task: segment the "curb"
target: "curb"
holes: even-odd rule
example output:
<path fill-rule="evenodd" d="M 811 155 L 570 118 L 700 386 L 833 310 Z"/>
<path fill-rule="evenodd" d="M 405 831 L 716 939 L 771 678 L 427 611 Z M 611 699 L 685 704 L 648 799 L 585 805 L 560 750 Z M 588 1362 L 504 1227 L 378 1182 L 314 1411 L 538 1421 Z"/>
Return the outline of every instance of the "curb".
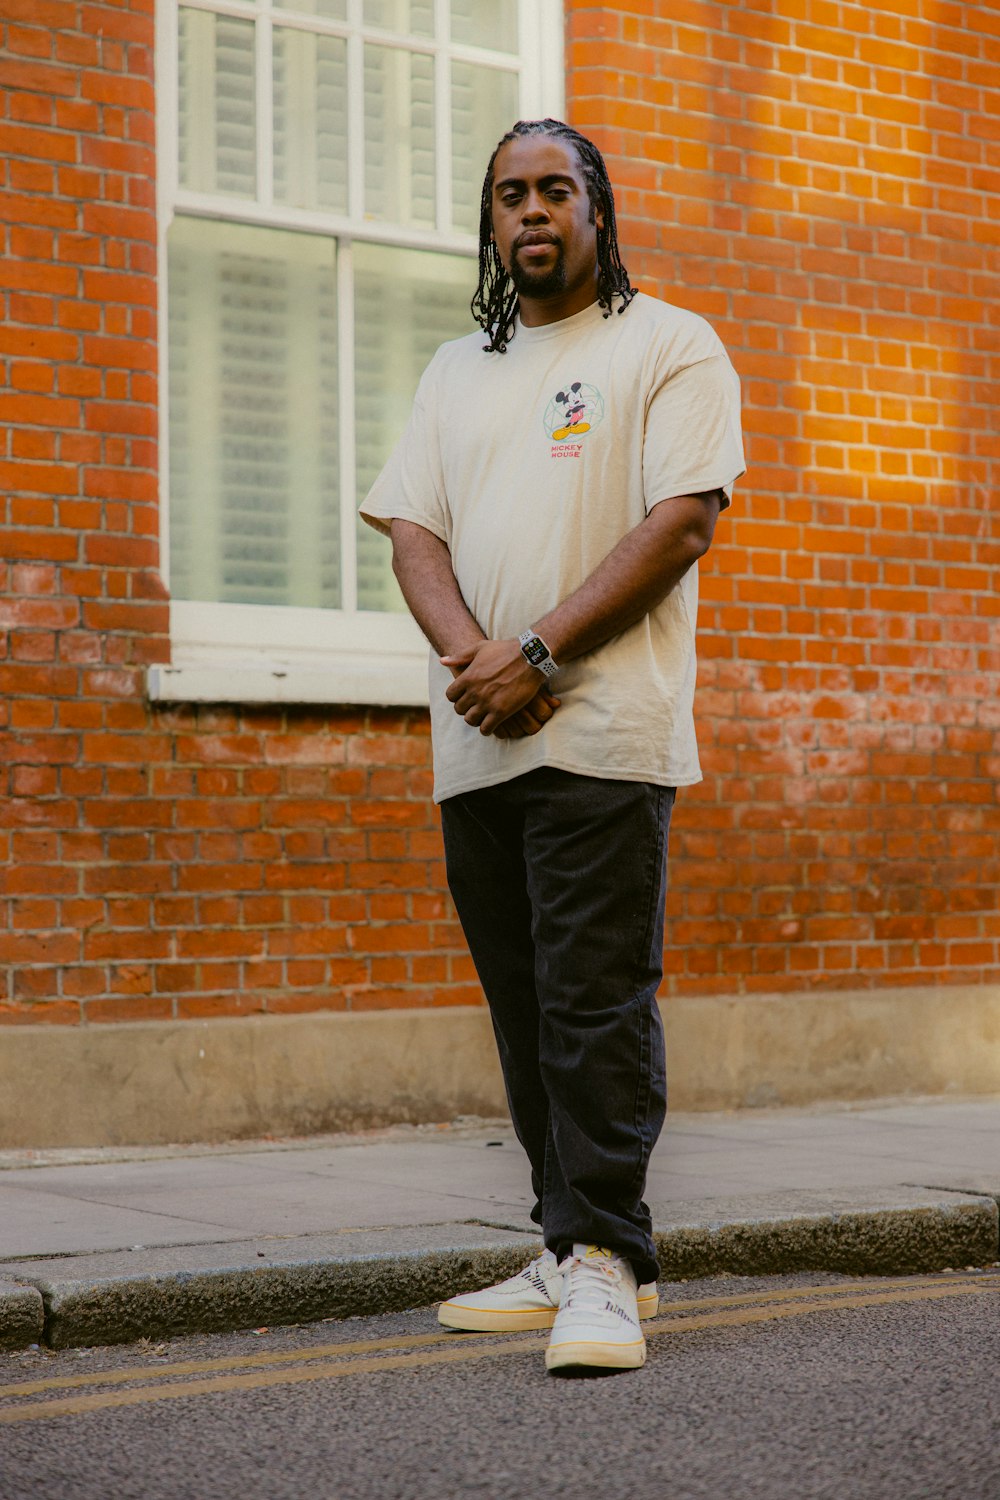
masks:
<path fill-rule="evenodd" d="M 7 1281 L 0 1283 L 0 1347 L 17 1348 L 43 1342 L 56 1349 L 377 1314 L 426 1306 L 458 1292 L 480 1288 L 515 1273 L 539 1250 L 539 1238 L 519 1224 L 486 1224 L 439 1225 L 73 1256 L 3 1265 Z M 715 1274 L 762 1275 L 808 1271 L 879 1275 L 923 1273 L 996 1263 L 1000 1251 L 997 1201 L 991 1197 L 950 1191 L 901 1188 L 860 1192 L 792 1193 L 675 1204 L 654 1215 L 654 1222 L 672 1221 L 655 1234 L 663 1281 L 699 1278 Z"/>
<path fill-rule="evenodd" d="M 722 1273 L 759 1276 L 801 1271 L 819 1271 L 857 1275 L 907 1275 L 996 1262 L 1000 1248 L 1000 1213 L 993 1197 L 951 1191 L 902 1188 L 855 1192 L 786 1193 L 713 1203 L 711 1219 L 706 1222 L 705 1205 L 673 1204 L 671 1229 L 655 1235 L 662 1279 L 689 1279 Z"/>
<path fill-rule="evenodd" d="M 43 1296 L 37 1288 L 7 1280 L 0 1280 L 0 1350 L 17 1350 L 41 1343 L 44 1335 L 45 1315 Z"/>
<path fill-rule="evenodd" d="M 372 1231 L 130 1252 L 102 1253 L 6 1266 L 44 1306 L 44 1341 L 52 1349 L 133 1342 L 137 1340 L 378 1314 L 432 1304 L 460 1290 L 470 1290 L 517 1273 L 541 1247 L 536 1236 L 475 1226 L 447 1225 L 397 1231 Z M 22 1345 L 40 1341 L 34 1332 Z"/>

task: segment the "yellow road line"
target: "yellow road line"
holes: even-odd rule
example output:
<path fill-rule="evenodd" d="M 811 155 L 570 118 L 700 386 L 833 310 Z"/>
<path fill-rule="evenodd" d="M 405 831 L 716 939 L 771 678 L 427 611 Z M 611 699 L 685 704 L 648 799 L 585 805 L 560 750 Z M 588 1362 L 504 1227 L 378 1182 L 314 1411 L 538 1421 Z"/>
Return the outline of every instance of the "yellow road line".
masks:
<path fill-rule="evenodd" d="M 657 1319 L 645 1324 L 645 1333 L 677 1332 L 720 1327 L 745 1326 L 756 1323 L 827 1311 L 838 1311 L 844 1308 L 863 1308 L 898 1303 L 905 1303 L 1000 1290 L 1000 1281 L 995 1281 L 990 1285 L 977 1282 L 941 1284 L 935 1287 L 909 1288 L 800 1304 L 780 1304 L 769 1307 L 748 1307 L 739 1312 L 709 1314 L 681 1319 Z"/>
<path fill-rule="evenodd" d="M 509 1336 L 501 1343 L 461 1340 L 457 1346 L 310 1365 L 302 1368 L 224 1375 L 206 1379 L 104 1392 L 18 1406 L 0 1412 L 0 1424 L 39 1421 L 54 1417 L 197 1396 L 229 1393 L 352 1376 L 474 1361 L 543 1350 L 549 1340 L 546 1335 Z M 681 1333 L 719 1327 L 736 1327 L 819 1313 L 998 1291 L 998 1277 L 974 1281 L 941 1283 L 837 1298 L 826 1296 L 804 1301 L 652 1320 L 645 1328 L 648 1334 Z"/>
<path fill-rule="evenodd" d="M 454 1344 L 458 1336 L 466 1343 L 470 1336 L 459 1335 L 453 1330 L 439 1330 L 429 1333 L 325 1344 L 294 1349 L 169 1363 L 157 1363 L 134 1368 L 56 1377 L 0 1386 L 0 1397 L 36 1395 L 52 1390 L 80 1389 L 88 1386 L 116 1384 L 146 1379 L 154 1372 L 159 1377 L 239 1369 L 249 1369 L 328 1358 L 337 1359 L 382 1351 L 417 1349 L 438 1343 Z M 803 1299 L 834 1298 L 855 1292 L 873 1292 L 883 1288 L 899 1288 L 900 1278 L 871 1279 L 863 1281 L 722 1295 L 659 1303 L 659 1313 L 696 1314 L 700 1309 L 738 1306 Z M 960 1281 L 957 1277 L 944 1278 L 940 1276 L 905 1279 L 906 1287 L 954 1285 Z M 986 1278 L 979 1275 L 973 1284 L 981 1284 Z M 493 1333 L 490 1338 L 516 1336 Z M 962 1277 L 960 1284 L 966 1285 L 970 1278 Z M 1000 1287 L 1000 1277 L 994 1277 L 995 1284 Z"/>

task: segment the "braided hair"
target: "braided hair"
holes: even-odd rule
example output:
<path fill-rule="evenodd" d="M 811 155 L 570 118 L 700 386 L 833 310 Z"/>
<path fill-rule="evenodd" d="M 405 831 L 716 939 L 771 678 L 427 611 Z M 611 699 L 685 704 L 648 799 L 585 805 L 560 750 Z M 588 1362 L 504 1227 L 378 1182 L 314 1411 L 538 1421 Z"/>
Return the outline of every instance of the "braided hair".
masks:
<path fill-rule="evenodd" d="M 604 160 L 595 144 L 567 124 L 547 117 L 541 120 L 519 121 L 499 141 L 489 162 L 482 190 L 479 244 L 479 283 L 471 304 L 473 316 L 490 338 L 483 350 L 503 354 L 514 333 L 514 319 L 519 297 L 501 260 L 492 235 L 492 198 L 497 154 L 504 145 L 522 136 L 545 135 L 565 140 L 574 147 L 582 169 L 590 203 L 589 221 L 594 224 L 598 211 L 603 215 L 603 226 L 597 229 L 598 301 L 607 319 L 611 315 L 613 297 L 621 298 L 620 315 L 636 294 L 620 256 L 612 188 Z"/>

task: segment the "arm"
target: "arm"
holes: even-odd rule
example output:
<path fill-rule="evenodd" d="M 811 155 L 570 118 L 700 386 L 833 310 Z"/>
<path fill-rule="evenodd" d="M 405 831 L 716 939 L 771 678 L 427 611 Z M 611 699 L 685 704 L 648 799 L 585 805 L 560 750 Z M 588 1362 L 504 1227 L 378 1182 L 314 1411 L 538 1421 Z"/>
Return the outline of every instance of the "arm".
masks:
<path fill-rule="evenodd" d="M 678 497 L 658 503 L 638 526 L 628 533 L 573 593 L 542 618 L 528 622 L 547 643 L 554 659 L 561 664 L 587 653 L 641 620 L 673 589 L 694 562 L 709 549 L 720 507 L 719 491 Z M 485 734 L 491 734 L 532 697 L 543 674 L 524 660 L 517 641 L 478 641 L 464 651 L 443 655 L 442 660 L 457 676 L 446 692 L 458 712 Z"/>
<path fill-rule="evenodd" d="M 418 625 L 436 652 L 441 656 L 450 651 L 460 653 L 485 640 L 485 636 L 466 605 L 454 574 L 449 550 L 445 542 L 423 527 L 408 521 L 393 519 L 390 524 L 390 534 L 393 548 L 392 567 L 406 602 Z"/>
<path fill-rule="evenodd" d="M 443 661 L 449 651 L 456 659 L 465 660 L 486 640 L 484 634 L 465 603 L 455 577 L 448 546 L 431 532 L 412 522 L 396 519 L 390 525 L 393 554 L 393 570 L 410 611 L 429 642 Z M 531 693 L 511 716 L 500 737 L 519 738 L 539 731 L 558 706 L 558 700 L 536 682 Z"/>

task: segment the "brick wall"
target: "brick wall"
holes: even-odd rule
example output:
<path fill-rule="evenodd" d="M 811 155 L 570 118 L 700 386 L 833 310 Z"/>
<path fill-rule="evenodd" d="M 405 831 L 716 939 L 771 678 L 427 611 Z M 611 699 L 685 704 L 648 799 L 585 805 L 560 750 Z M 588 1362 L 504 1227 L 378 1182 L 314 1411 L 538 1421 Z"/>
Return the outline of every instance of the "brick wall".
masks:
<path fill-rule="evenodd" d="M 997 302 L 1000 103 L 1000 17 L 994 7 L 919 1 L 858 6 L 822 0 L 768 0 L 747 4 L 624 0 L 599 7 L 569 4 L 568 86 L 571 120 L 601 143 L 620 191 L 623 242 L 641 285 L 709 316 L 731 350 L 744 382 L 749 473 L 703 567 L 699 734 L 706 780 L 677 807 L 668 963 L 674 987 L 685 992 L 1000 979 L 998 744 L 1000 709 Z"/>
<path fill-rule="evenodd" d="M 568 113 L 604 146 L 619 193 L 625 258 L 640 285 L 706 313 L 724 336 L 744 379 L 750 472 L 704 566 L 699 728 L 707 781 L 680 800 L 674 827 L 667 988 L 678 993 L 990 980 L 999 977 L 997 529 L 995 479 L 997 184 L 986 156 L 999 114 L 996 11 L 930 2 L 898 10 L 776 0 L 768 9 L 673 0 L 667 22 L 655 0 L 568 6 Z M 73 1023 L 296 1010 L 469 1003 L 479 996 L 444 890 L 424 715 L 378 711 L 151 708 L 144 698 L 145 665 L 168 659 L 167 608 L 158 573 L 152 6 L 4 0 L 0 54 L 3 264 L 0 622 L 0 1021 Z"/>

